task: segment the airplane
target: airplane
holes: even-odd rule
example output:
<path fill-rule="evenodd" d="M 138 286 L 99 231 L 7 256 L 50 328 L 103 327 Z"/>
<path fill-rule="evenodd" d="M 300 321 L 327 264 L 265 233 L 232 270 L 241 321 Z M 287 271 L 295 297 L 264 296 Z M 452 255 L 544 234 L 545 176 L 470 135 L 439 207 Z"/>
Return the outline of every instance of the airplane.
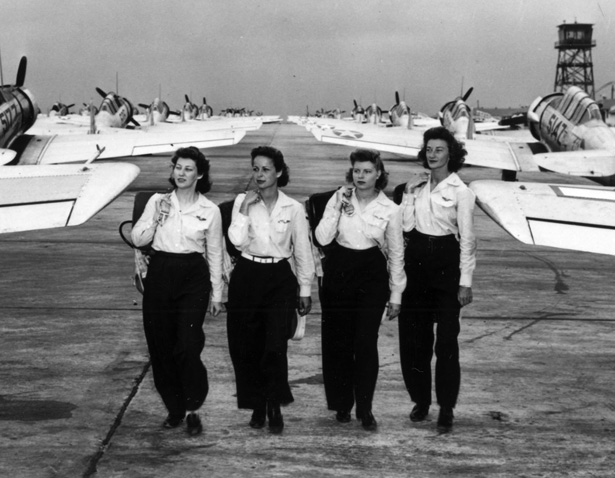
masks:
<path fill-rule="evenodd" d="M 138 105 L 145 109 L 147 113 L 146 116 L 145 121 L 150 124 L 150 125 L 167 121 L 170 114 L 178 114 L 175 112 L 171 112 L 170 108 L 166 102 L 162 101 L 158 98 L 155 98 L 153 102 L 149 105 L 139 103 L 141 104 Z"/>
<path fill-rule="evenodd" d="M 34 157 L 45 157 L 45 146 L 50 144 L 24 134 L 37 119 L 40 111 L 31 92 L 24 87 L 27 64 L 26 56 L 21 58 L 15 85 L 0 85 L 0 233 L 17 232 L 82 224 L 119 196 L 139 174 L 139 168 L 132 164 L 89 164 L 103 153 L 104 148 L 92 148 L 95 153 L 92 157 L 80 156 L 81 161 L 89 160 L 84 164 L 41 165 L 41 161 L 31 161 Z M 62 146 L 68 156 L 71 152 L 69 146 Z"/>
<path fill-rule="evenodd" d="M 372 124 L 380 124 L 382 121 L 382 117 L 383 113 L 381 108 L 375 103 L 373 103 L 366 108 L 365 112 L 367 123 Z"/>
<path fill-rule="evenodd" d="M 84 116 L 90 117 L 92 113 L 92 111 L 95 116 L 98 112 L 98 108 L 91 103 L 89 104 L 83 103 L 83 105 L 79 110 L 79 115 Z"/>
<path fill-rule="evenodd" d="M 365 113 L 365 109 L 354 100 L 353 99 L 354 107 L 351 112 L 351 115 L 354 120 L 358 123 L 362 123 L 366 120 Z"/>
<path fill-rule="evenodd" d="M 412 127 L 411 118 L 411 113 L 409 108 L 405 101 L 400 101 L 399 94 L 396 90 L 395 95 L 396 102 L 389 110 L 389 117 L 390 121 L 393 126 L 400 126 L 408 129 Z"/>
<path fill-rule="evenodd" d="M 66 105 L 60 102 L 57 102 L 53 104 L 48 116 L 64 116 L 68 114 L 70 114 L 70 110 L 74 105 L 75 104 Z"/>
<path fill-rule="evenodd" d="M 470 183 L 470 187 L 476 196 L 477 203 L 482 210 L 514 238 L 526 244 L 554 247 L 587 252 L 615 255 L 615 187 L 558 184 L 507 182 L 492 180 L 478 180 Z"/>
<path fill-rule="evenodd" d="M 213 115 L 213 111 L 212 107 L 207 104 L 206 99 L 207 98 L 203 97 L 203 105 L 200 106 L 198 110 L 198 114 L 197 119 L 204 119 L 211 118 Z"/>
<path fill-rule="evenodd" d="M 191 102 L 188 96 L 189 95 L 185 95 L 185 103 L 182 109 L 182 118 L 185 120 L 189 120 L 196 119 L 199 113 L 199 109 L 197 105 Z"/>
<path fill-rule="evenodd" d="M 466 95 L 446 104 L 441 110 L 442 124 L 460 135 L 468 152 L 465 163 L 502 170 L 504 180 L 515 180 L 517 172 L 537 172 L 545 170 L 567 175 L 586 177 L 605 185 L 615 185 L 615 132 L 605 124 L 601 117 L 598 105 L 579 87 L 570 87 L 563 93 L 553 93 L 543 98 L 539 97 L 530 105 L 527 117 L 531 138 L 520 138 L 476 134 L 469 138 L 468 130 L 474 130 L 460 103 Z M 354 124 L 329 128 L 312 127 L 312 132 L 319 141 L 356 147 L 363 147 L 405 155 L 415 158 L 422 145 L 422 131 L 389 128 L 377 129 L 370 125 Z M 464 138 L 464 124 L 469 125 Z"/>

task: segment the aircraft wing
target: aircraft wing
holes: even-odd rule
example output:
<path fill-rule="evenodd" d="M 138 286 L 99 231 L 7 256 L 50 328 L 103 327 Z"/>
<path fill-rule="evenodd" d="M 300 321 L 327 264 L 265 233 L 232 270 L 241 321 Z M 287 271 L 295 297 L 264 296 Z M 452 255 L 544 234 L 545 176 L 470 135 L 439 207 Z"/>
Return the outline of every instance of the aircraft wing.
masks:
<path fill-rule="evenodd" d="M 0 166 L 0 233 L 6 233 L 78 225 L 83 223 L 100 211 L 122 193 L 125 189 L 139 174 L 139 168 L 133 164 L 119 163 L 115 164 L 22 166 Z"/>
<path fill-rule="evenodd" d="M 312 128 L 311 132 L 319 141 L 355 147 L 367 148 L 404 155 L 416 158 L 423 142 L 423 131 L 398 128 L 381 128 L 375 125 L 359 124 L 354 123 L 346 125 L 346 128 L 336 127 L 332 129 Z M 491 140 L 492 136 L 485 140 L 481 139 L 469 140 L 465 142 L 465 147 L 468 152 L 465 163 L 470 165 L 516 171 L 539 171 L 537 164 L 532 158 L 532 153 L 528 145 L 524 143 L 510 143 Z"/>
<path fill-rule="evenodd" d="M 53 164 L 85 161 L 95 156 L 99 149 L 106 148 L 97 158 L 104 159 L 171 152 L 181 147 L 190 146 L 195 146 L 199 149 L 233 145 L 239 142 L 246 134 L 246 130 L 238 130 L 222 129 L 214 131 L 200 130 L 186 130 L 180 129 L 176 131 L 125 131 L 120 134 L 70 135 L 36 136 L 26 134 L 19 138 L 18 150 L 22 152 L 19 161 L 19 165 Z"/>
<path fill-rule="evenodd" d="M 405 155 L 416 158 L 422 144 L 422 132 L 414 130 L 387 128 L 383 128 L 376 125 L 353 123 L 347 123 L 338 126 L 334 124 L 332 128 L 327 128 L 332 123 L 324 123 L 325 128 L 320 124 L 309 129 L 318 141 L 360 148 L 365 148 Z"/>
<path fill-rule="evenodd" d="M 213 116 L 206 119 L 194 119 L 182 121 L 178 119 L 168 119 L 167 121 L 148 126 L 145 120 L 141 122 L 143 130 L 151 132 L 162 131 L 176 131 L 181 128 L 188 131 L 192 130 L 209 131 L 224 129 L 229 129 L 250 131 L 260 129 L 264 121 L 259 117 L 232 117 L 232 118 L 217 116 Z"/>
<path fill-rule="evenodd" d="M 498 224 L 516 239 L 524 243 L 590 252 L 615 255 L 615 188 L 596 186 L 546 184 L 538 183 L 512 183 L 488 180 L 480 180 L 470 183 L 470 187 L 476 195 L 478 205 Z"/>
<path fill-rule="evenodd" d="M 563 174 L 587 177 L 606 177 L 615 175 L 615 158 L 612 152 L 605 150 L 577 150 L 572 151 L 535 154 L 534 158 L 537 164 L 542 167 L 551 171 Z"/>

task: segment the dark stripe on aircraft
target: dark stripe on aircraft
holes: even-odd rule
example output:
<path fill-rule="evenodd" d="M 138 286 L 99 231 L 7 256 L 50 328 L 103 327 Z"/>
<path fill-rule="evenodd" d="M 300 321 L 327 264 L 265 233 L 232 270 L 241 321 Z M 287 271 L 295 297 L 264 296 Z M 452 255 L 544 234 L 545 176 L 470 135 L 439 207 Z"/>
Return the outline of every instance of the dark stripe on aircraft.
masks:
<path fill-rule="evenodd" d="M 29 202 L 9 204 L 0 204 L 0 208 L 15 207 L 29 206 L 33 205 L 50 204 L 70 202 L 75 203 L 77 199 L 67 199 L 63 200 L 43 201 L 32 202 Z"/>
<path fill-rule="evenodd" d="M 577 222 L 548 219 L 531 217 L 527 217 L 527 221 L 529 222 L 531 221 L 545 223 L 558 224 L 570 226 L 583 227 L 599 229 L 614 230 L 615 232 L 615 226 L 602 225 L 598 224 L 592 224 Z"/>

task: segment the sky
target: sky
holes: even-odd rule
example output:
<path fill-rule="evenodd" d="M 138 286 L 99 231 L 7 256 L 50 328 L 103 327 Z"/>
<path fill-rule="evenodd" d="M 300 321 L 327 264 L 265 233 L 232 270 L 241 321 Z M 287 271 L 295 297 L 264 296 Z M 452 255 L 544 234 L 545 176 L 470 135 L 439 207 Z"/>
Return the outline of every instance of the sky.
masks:
<path fill-rule="evenodd" d="M 414 109 L 431 115 L 467 88 L 475 87 L 468 103 L 485 107 L 519 107 L 553 91 L 557 59 L 557 26 L 563 23 L 593 23 L 596 46 L 592 51 L 596 89 L 615 78 L 615 2 L 611 0 L 183 0 L 0 0 L 0 47 L 4 83 L 14 83 L 19 57 L 28 56 L 26 83 L 44 113 L 55 103 L 101 103 L 95 88 L 116 91 L 135 103 L 149 103 L 158 95 L 173 109 L 180 110 L 186 94 L 198 105 L 204 96 L 217 114 L 226 107 L 243 107 L 268 114 L 304 114 L 308 105 L 310 110 L 339 108 L 349 113 L 355 100 L 364 106 L 375 102 L 385 110 L 393 105 L 396 91 Z"/>

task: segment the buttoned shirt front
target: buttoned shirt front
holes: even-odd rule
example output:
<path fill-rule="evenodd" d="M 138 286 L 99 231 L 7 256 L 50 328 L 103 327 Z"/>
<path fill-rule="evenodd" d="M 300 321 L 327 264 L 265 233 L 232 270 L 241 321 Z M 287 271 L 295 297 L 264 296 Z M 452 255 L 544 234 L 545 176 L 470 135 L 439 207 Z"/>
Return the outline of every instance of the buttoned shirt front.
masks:
<path fill-rule="evenodd" d="M 208 263 L 212 288 L 212 301 L 221 303 L 224 284 L 222 278 L 223 242 L 221 215 L 218 207 L 200 193 L 197 201 L 183 211 L 174 190 L 169 196 L 171 206 L 168 216 L 161 225 L 157 223 L 160 212 L 160 201 L 166 196 L 162 194 L 154 194 L 148 201 L 141 217 L 133 227 L 131 235 L 133 243 L 138 247 L 142 247 L 153 241 L 152 246 L 154 250 L 180 254 L 197 253 L 203 254 Z"/>
<path fill-rule="evenodd" d="M 311 294 L 311 287 L 315 273 L 315 268 L 309 238 L 309 230 L 304 207 L 297 201 L 278 191 L 278 198 L 270 215 L 264 203 L 260 201 L 250 206 L 247 216 L 239 212 L 246 195 L 240 193 L 235 200 L 232 215 L 232 222 L 228 231 L 229 240 L 241 251 L 254 256 L 290 259 L 300 287 L 300 296 L 308 298 Z"/>
<path fill-rule="evenodd" d="M 431 191 L 430 180 L 413 194 L 404 193 L 402 204 L 403 230 L 407 232 L 415 229 L 424 234 L 435 236 L 454 235 L 460 243 L 460 286 L 472 287 L 472 274 L 476 264 L 476 240 L 473 223 L 473 214 L 475 202 L 475 195 L 463 182 L 456 173 L 452 173 Z"/>
<path fill-rule="evenodd" d="M 350 198 L 350 202 L 355 212 L 351 215 L 336 209 L 337 195 L 335 194 L 329 199 L 322 218 L 315 231 L 316 237 L 321 244 L 326 245 L 334 240 L 340 245 L 347 248 L 357 250 L 365 250 L 376 246 L 380 248 L 386 256 L 389 274 L 390 303 L 401 304 L 401 295 L 406 285 L 406 277 L 403 266 L 403 239 L 401 219 L 401 209 L 380 190 L 378 196 L 361 210 L 354 190 Z"/>

